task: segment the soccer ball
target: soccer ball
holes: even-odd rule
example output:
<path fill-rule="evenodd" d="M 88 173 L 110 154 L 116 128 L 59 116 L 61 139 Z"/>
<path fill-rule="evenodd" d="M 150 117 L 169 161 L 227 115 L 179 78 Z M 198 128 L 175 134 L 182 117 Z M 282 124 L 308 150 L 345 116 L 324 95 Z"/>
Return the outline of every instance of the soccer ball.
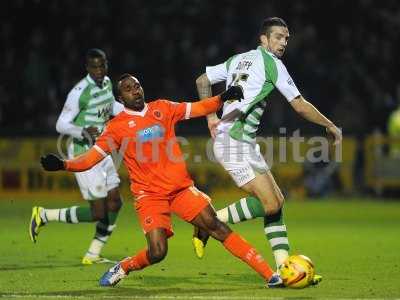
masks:
<path fill-rule="evenodd" d="M 280 275 L 282 279 L 285 286 L 291 288 L 303 288 L 308 286 L 312 283 L 314 276 L 315 272 L 314 270 L 314 266 L 311 260 L 307 257 L 303 255 L 292 255 L 286 259 L 284 263 L 279 268 Z"/>

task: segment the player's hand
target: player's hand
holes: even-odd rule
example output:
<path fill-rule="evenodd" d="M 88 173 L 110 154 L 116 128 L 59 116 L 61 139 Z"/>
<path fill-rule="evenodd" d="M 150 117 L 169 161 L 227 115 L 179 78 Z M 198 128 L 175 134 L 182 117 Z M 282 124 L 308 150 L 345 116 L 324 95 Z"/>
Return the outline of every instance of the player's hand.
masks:
<path fill-rule="evenodd" d="M 82 132 L 82 136 L 90 142 L 94 143 L 95 139 L 96 140 L 100 133 L 97 127 L 91 126 L 87 127 L 85 127 Z"/>
<path fill-rule="evenodd" d="M 339 128 L 334 125 L 332 125 L 326 128 L 327 134 L 332 136 L 334 140 L 333 145 L 339 145 L 342 141 L 342 132 Z"/>
<path fill-rule="evenodd" d="M 237 86 L 232 86 L 230 87 L 220 95 L 222 101 L 224 102 L 230 100 L 236 100 L 240 101 L 244 98 L 243 94 L 243 90 L 241 86 L 239 85 L 235 85 Z"/>
<path fill-rule="evenodd" d="M 65 168 L 64 161 L 57 156 L 53 154 L 48 154 L 46 155 L 41 157 L 40 161 L 42 166 L 44 170 L 48 171 L 52 171 L 65 170 Z"/>
<path fill-rule="evenodd" d="M 214 139 L 216 138 L 217 130 L 217 126 L 219 125 L 220 121 L 220 119 L 216 116 L 212 117 L 209 117 L 207 118 L 208 126 L 210 133 L 211 137 Z"/>

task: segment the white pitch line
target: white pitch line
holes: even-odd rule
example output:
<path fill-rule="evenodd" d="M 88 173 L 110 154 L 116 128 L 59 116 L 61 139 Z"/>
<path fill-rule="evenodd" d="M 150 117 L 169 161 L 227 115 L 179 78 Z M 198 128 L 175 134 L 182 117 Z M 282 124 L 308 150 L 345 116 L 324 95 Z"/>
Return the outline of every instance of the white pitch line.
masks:
<path fill-rule="evenodd" d="M 194 295 L 192 296 L 187 295 L 187 296 L 182 295 L 174 296 L 164 296 L 160 295 L 156 296 L 134 296 L 110 295 L 98 296 L 100 295 L 90 296 L 61 295 L 48 295 L 26 294 L 0 294 L 0 298 L 15 298 L 22 299 L 26 298 L 35 299 L 49 299 L 53 298 L 64 299 L 125 299 L 153 299 L 157 300 L 166 299 L 192 299 L 196 300 L 200 299 L 221 300 L 263 299 L 266 300 L 282 300 L 287 299 L 292 297 L 275 297 L 255 296 L 251 297 L 247 296 L 199 296 Z M 335 297 L 328 298 L 310 297 L 311 299 L 320 300 L 366 300 L 364 299 L 373 300 L 400 300 L 400 298 L 333 298 Z"/>
<path fill-rule="evenodd" d="M 25 298 L 34 299 L 50 299 L 54 298 L 61 299 L 93 299 L 94 296 L 97 299 L 152 299 L 156 300 L 169 299 L 189 299 L 198 300 L 202 299 L 219 300 L 241 300 L 252 299 L 279 300 L 283 300 L 286 298 L 280 297 L 269 297 L 257 296 L 253 297 L 239 296 L 182 296 L 161 296 L 163 295 L 155 296 L 125 296 L 119 295 L 111 296 L 98 296 L 100 295 L 92 296 L 85 296 L 63 295 L 49 295 L 21 294 L 11 294 L 7 295 L 0 295 L 0 298 L 4 298 L 27 299 Z M 373 298 L 368 300 L 374 300 Z"/>

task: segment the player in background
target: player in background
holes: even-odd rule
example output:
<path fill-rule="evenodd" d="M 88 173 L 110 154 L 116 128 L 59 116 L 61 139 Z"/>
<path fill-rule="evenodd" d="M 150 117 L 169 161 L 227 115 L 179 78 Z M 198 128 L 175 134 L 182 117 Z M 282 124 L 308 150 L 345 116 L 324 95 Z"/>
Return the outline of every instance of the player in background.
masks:
<path fill-rule="evenodd" d="M 50 171 L 65 170 L 75 172 L 86 170 L 100 162 L 113 151 L 119 151 L 122 155 L 130 177 L 132 194 L 135 198 L 135 208 L 147 240 L 147 247 L 132 257 L 126 258 L 106 272 L 100 280 L 100 286 L 113 286 L 132 271 L 139 270 L 163 260 L 167 253 L 167 239 L 173 235 L 170 213 L 174 213 L 184 220 L 200 228 L 222 243 L 225 248 L 250 266 L 264 278 L 270 287 L 282 286 L 282 281 L 279 275 L 275 274 L 264 260 L 251 245 L 217 219 L 208 196 L 194 187 L 193 182 L 188 173 L 180 147 L 175 134 L 175 124 L 181 120 L 203 116 L 218 110 L 224 101 L 243 98 L 241 87 L 233 86 L 219 96 L 192 103 L 178 103 L 162 100 L 145 103 L 143 89 L 139 81 L 131 75 L 125 74 L 120 79 L 118 86 L 120 97 L 125 106 L 125 110 L 108 123 L 106 129 L 89 151 L 76 158 L 64 161 L 52 154 L 42 157 L 41 162 L 44 169 Z"/>
<path fill-rule="evenodd" d="M 336 127 L 334 123 L 318 111 L 313 105 L 303 98 L 280 58 L 282 57 L 288 44 L 289 34 L 288 25 L 280 18 L 275 17 L 264 19 L 259 36 L 260 42 L 259 48 L 232 56 L 224 63 L 206 68 L 206 73 L 201 75 L 196 81 L 198 92 L 200 99 L 212 96 L 211 85 L 226 80 L 226 87 L 238 85 L 242 87 L 244 92 L 244 100 L 240 102 L 228 102 L 224 104 L 221 120 L 214 113 L 207 116 L 209 129 L 214 141 L 214 154 L 218 161 L 231 176 L 239 187 L 250 195 L 218 211 L 217 216 L 223 222 L 233 224 L 255 218 L 263 218 L 265 235 L 271 246 L 278 269 L 288 256 L 289 246 L 286 226 L 284 222 L 282 209 L 284 198 L 277 184 L 256 143 L 256 133 L 260 124 L 261 117 L 266 107 L 269 95 L 275 87 L 287 100 L 295 111 L 307 120 L 314 123 L 325 127 L 328 133 L 334 136 L 334 144 L 340 143 L 342 139 L 341 131 Z M 202 257 L 204 253 L 204 246 L 208 237 L 200 232 L 195 233 L 193 242 L 197 256 Z"/>
<path fill-rule="evenodd" d="M 33 209 L 29 231 L 32 241 L 36 243 L 40 228 L 50 222 L 61 222 L 75 224 L 85 222 L 96 222 L 95 234 L 87 252 L 82 259 L 82 264 L 87 265 L 108 261 L 100 256 L 102 249 L 106 243 L 116 226 L 115 223 L 122 204 L 119 189 L 120 180 L 112 160 L 111 156 L 107 156 L 102 162 L 90 169 L 75 174 L 83 198 L 89 202 L 89 206 L 75 206 L 57 209 L 51 209 L 35 206 Z M 87 76 L 77 83 L 69 93 L 65 104 L 56 124 L 56 129 L 60 134 L 72 136 L 72 141 L 68 146 L 68 155 L 70 159 L 87 151 L 101 132 L 109 119 L 123 110 L 123 105 L 115 100 L 112 89 L 112 84 L 110 78 L 106 76 L 108 68 L 107 56 L 101 49 L 89 49 L 86 55 L 86 64 Z"/>

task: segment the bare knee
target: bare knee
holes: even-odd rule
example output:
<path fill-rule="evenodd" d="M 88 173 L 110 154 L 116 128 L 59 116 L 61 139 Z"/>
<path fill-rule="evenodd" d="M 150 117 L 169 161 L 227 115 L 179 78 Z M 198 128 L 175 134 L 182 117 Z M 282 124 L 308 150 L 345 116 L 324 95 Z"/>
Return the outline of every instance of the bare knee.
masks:
<path fill-rule="evenodd" d="M 263 205 L 265 209 L 266 215 L 273 215 L 279 212 L 281 209 L 283 205 L 284 199 L 283 201 L 283 197 L 282 199 L 275 199 L 272 201 L 268 201 L 268 203 Z"/>
<path fill-rule="evenodd" d="M 218 220 L 216 216 L 214 215 L 209 214 L 204 216 L 203 217 L 204 230 L 211 236 L 215 239 L 219 241 L 224 241 L 231 232 L 230 228 L 225 224 Z"/>
<path fill-rule="evenodd" d="M 230 235 L 232 231 L 231 230 L 227 225 L 216 218 L 215 219 L 217 223 L 217 227 L 215 231 L 213 231 L 213 233 L 212 237 L 217 240 L 222 242 Z"/>
<path fill-rule="evenodd" d="M 115 190 L 111 190 L 108 194 L 107 200 L 107 207 L 108 211 L 115 212 L 119 212 L 119 211 L 122 206 L 122 202 L 118 189 L 113 189 Z"/>
<path fill-rule="evenodd" d="M 149 252 L 148 250 L 149 256 L 149 261 L 153 264 L 157 263 L 161 261 L 166 257 L 167 253 L 167 244 L 165 243 L 158 243 L 155 245 L 150 247 Z"/>
<path fill-rule="evenodd" d="M 103 200 L 96 200 L 95 202 L 91 203 L 91 209 L 92 217 L 93 221 L 99 221 L 105 219 L 106 215 L 106 212 Z"/>
<path fill-rule="evenodd" d="M 280 191 L 276 191 L 273 195 L 266 195 L 257 191 L 253 192 L 253 194 L 260 200 L 264 207 L 266 215 L 271 215 L 275 214 L 280 211 L 284 203 L 284 197 Z"/>
<path fill-rule="evenodd" d="M 284 197 L 283 197 L 282 193 L 279 193 L 276 198 L 275 201 L 272 201 L 271 206 L 267 212 L 268 215 L 272 215 L 278 213 L 281 209 L 283 205 L 284 201 Z"/>
<path fill-rule="evenodd" d="M 115 212 L 119 212 L 122 206 L 122 202 L 120 197 L 119 195 L 116 197 L 111 197 L 107 199 L 107 207 L 108 211 Z"/>

